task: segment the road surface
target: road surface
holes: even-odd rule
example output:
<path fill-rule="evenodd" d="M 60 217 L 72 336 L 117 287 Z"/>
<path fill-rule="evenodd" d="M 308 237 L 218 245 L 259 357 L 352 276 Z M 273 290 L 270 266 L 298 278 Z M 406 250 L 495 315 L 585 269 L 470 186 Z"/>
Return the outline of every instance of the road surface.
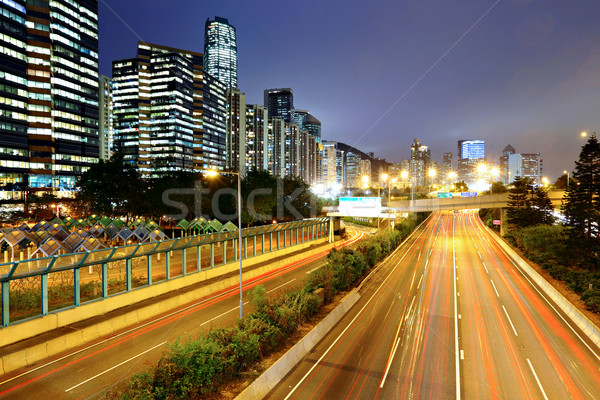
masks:
<path fill-rule="evenodd" d="M 287 376 L 269 395 L 269 399 L 539 399 L 600 399 L 600 352 L 529 280 L 493 240 L 474 211 L 435 213 L 398 249 L 384 261 L 374 275 L 360 288 L 361 299 L 324 339 Z"/>

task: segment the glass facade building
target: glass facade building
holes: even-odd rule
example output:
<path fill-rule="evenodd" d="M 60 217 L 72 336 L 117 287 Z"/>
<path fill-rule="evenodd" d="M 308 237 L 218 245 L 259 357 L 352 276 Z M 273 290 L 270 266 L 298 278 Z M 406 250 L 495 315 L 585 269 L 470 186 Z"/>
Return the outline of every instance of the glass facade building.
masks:
<path fill-rule="evenodd" d="M 215 169 L 225 168 L 225 86 L 202 70 L 202 54 L 158 45 L 139 42 L 136 58 L 113 61 L 113 119 L 114 149 L 122 153 L 126 162 L 130 163 L 145 177 L 156 177 L 170 172 Z"/>
<path fill-rule="evenodd" d="M 0 199 L 22 200 L 26 191 L 49 191 L 63 197 L 72 196 L 78 176 L 99 159 L 98 126 L 98 2 L 91 0 L 2 0 L 0 4 L 0 116 Z"/>
<path fill-rule="evenodd" d="M 238 88 L 237 64 L 238 60 L 237 53 L 237 45 L 236 30 L 234 26 L 230 25 L 227 19 L 216 16 L 214 21 L 207 19 L 205 25 L 204 48 L 204 70 L 224 84 L 228 88 Z"/>
<path fill-rule="evenodd" d="M 293 92 L 291 88 L 281 88 L 279 89 L 268 89 L 264 91 L 264 105 L 268 110 L 269 117 L 279 117 L 283 118 L 285 122 L 294 122 L 294 113 Z"/>

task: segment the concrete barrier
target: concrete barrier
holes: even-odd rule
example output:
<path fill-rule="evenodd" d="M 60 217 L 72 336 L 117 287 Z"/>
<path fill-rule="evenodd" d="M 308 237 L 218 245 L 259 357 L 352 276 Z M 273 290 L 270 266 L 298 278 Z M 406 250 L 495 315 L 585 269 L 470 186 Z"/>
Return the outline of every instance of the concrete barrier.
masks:
<path fill-rule="evenodd" d="M 10 372 L 79 346 L 146 320 L 157 316 L 205 296 L 239 285 L 239 276 L 233 276 L 138 308 L 127 312 L 115 312 L 126 305 L 130 305 L 185 288 L 211 278 L 238 270 L 239 262 L 233 262 L 226 265 L 180 277 L 158 284 L 133 290 L 134 291 L 85 304 L 81 306 L 9 326 L 0 330 L 0 375 Z M 279 261 L 265 265 L 243 273 L 244 280 L 252 279 L 289 264 L 297 262 L 314 254 L 330 249 L 334 244 L 328 244 L 308 253 L 303 252 Z M 327 237 L 247 259 L 243 261 L 245 268 L 261 263 L 271 258 L 280 257 L 309 247 L 316 244 L 323 244 L 327 242 Z M 18 342 L 67 326 L 71 328 L 69 333 L 58 335 L 42 343 L 30 346 L 20 345 Z M 114 311 L 115 315 L 97 323 L 90 324 L 85 321 L 91 317 L 104 315 Z M 13 345 L 9 352 L 4 346 Z"/>
<path fill-rule="evenodd" d="M 491 233 L 491 235 L 499 245 L 530 278 L 534 282 L 538 285 L 541 290 L 573 321 L 594 344 L 600 348 L 600 329 L 591 321 L 545 279 L 524 260 L 506 243 L 488 228 Z"/>
<path fill-rule="evenodd" d="M 250 400 L 263 399 L 312 349 L 339 321 L 361 297 L 355 288 L 347 295 L 337 307 L 303 338 L 262 374 L 240 394 L 236 398 L 236 400 Z"/>

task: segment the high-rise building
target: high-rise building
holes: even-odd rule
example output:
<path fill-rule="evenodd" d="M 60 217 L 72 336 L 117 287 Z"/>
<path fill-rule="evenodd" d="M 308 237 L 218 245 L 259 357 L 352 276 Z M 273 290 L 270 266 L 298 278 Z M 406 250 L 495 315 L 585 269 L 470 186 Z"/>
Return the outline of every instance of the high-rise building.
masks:
<path fill-rule="evenodd" d="M 270 170 L 269 165 L 269 153 L 272 158 L 272 149 L 270 153 L 268 148 L 272 148 L 273 143 L 269 143 L 268 113 L 266 108 L 263 105 L 249 104 L 246 107 L 246 170 L 254 168 L 260 170 Z"/>
<path fill-rule="evenodd" d="M 502 156 L 500 157 L 499 162 L 500 176 L 502 181 L 505 185 L 511 183 L 509 180 L 509 176 L 508 172 L 509 170 L 508 166 L 508 162 L 510 154 L 515 154 L 516 150 L 511 145 L 507 145 L 503 150 Z"/>
<path fill-rule="evenodd" d="M 224 170 L 226 162 L 226 88 L 222 83 L 202 70 L 202 54 L 164 46 L 139 42 L 136 58 L 113 61 L 113 117 L 114 149 L 123 153 L 126 162 L 132 163 L 146 178 L 170 172 L 214 169 Z"/>
<path fill-rule="evenodd" d="M 361 163 L 362 159 L 360 155 L 353 152 L 347 152 L 345 159 L 345 171 L 346 175 L 345 180 L 347 188 L 361 188 L 362 184 Z"/>
<path fill-rule="evenodd" d="M 311 185 L 315 184 L 317 180 L 316 176 L 318 156 L 316 138 L 310 134 L 305 130 L 300 130 L 299 157 L 299 176 L 307 183 Z"/>
<path fill-rule="evenodd" d="M 245 176 L 247 162 L 246 158 L 247 154 L 246 143 L 246 107 L 245 94 L 236 88 L 227 89 L 227 102 L 226 106 L 227 114 L 226 162 L 226 167 L 231 170 L 238 171 Z"/>
<path fill-rule="evenodd" d="M 215 17 L 214 21 L 207 19 L 205 25 L 204 48 L 204 60 L 203 65 L 206 72 L 219 80 L 228 88 L 237 88 L 238 84 L 237 63 L 238 63 L 236 30 L 234 26 L 230 25 L 227 19 L 219 17 Z"/>
<path fill-rule="evenodd" d="M 300 152 L 300 129 L 298 125 L 294 123 L 285 123 L 285 142 L 284 153 L 285 175 L 290 176 L 299 176 L 300 172 L 300 162 L 299 158 Z"/>
<path fill-rule="evenodd" d="M 311 114 L 309 113 L 304 116 L 302 125 L 302 129 L 306 130 L 312 135 L 316 138 L 317 143 L 321 143 L 321 128 L 322 130 L 321 122 Z"/>
<path fill-rule="evenodd" d="M 285 122 L 290 122 L 294 121 L 294 113 L 293 92 L 291 88 L 282 88 L 278 89 L 268 89 L 264 91 L 264 106 L 268 109 L 269 117 L 279 117 L 283 118 Z"/>
<path fill-rule="evenodd" d="M 338 149 L 338 143 L 334 141 L 322 141 L 321 170 L 321 174 L 319 182 L 327 188 L 335 188 L 336 186 L 343 187 L 345 184 L 344 180 L 345 172 L 344 174 L 345 155 L 344 151 Z"/>
<path fill-rule="evenodd" d="M 542 173 L 542 160 L 539 153 L 527 153 L 521 154 L 515 153 L 508 155 L 508 169 L 509 181 L 512 182 L 516 177 L 529 178 L 534 185 L 540 185 Z"/>
<path fill-rule="evenodd" d="M 300 129 L 304 129 L 303 123 L 304 119 L 308 114 L 309 116 L 309 111 L 307 110 L 298 109 L 294 109 L 294 122 L 299 125 Z"/>
<path fill-rule="evenodd" d="M 431 156 L 429 146 L 422 145 L 418 139 L 414 139 L 414 142 L 411 146 L 411 154 L 410 173 L 411 181 L 414 186 L 424 186 L 428 184 L 428 177 L 427 172 L 431 162 Z"/>
<path fill-rule="evenodd" d="M 60 196 L 73 196 L 77 177 L 99 159 L 98 126 L 98 2 L 94 0 L 64 0 L 42 1 L 4 0 L 0 3 L 0 37 L 3 41 L 0 56 L 0 163 L 0 199 L 23 199 L 26 191 L 51 191 Z"/>
<path fill-rule="evenodd" d="M 485 161 L 485 143 L 483 140 L 471 139 L 466 140 L 458 140 L 458 148 L 457 157 L 458 155 L 457 172 L 458 180 L 466 182 L 467 184 L 475 182 L 477 178 L 476 168 L 478 164 Z"/>
<path fill-rule="evenodd" d="M 279 117 L 268 117 L 268 138 L 269 142 L 268 147 L 268 170 L 274 175 L 283 177 L 285 174 L 285 148 L 286 136 L 285 121 Z"/>
<path fill-rule="evenodd" d="M 443 152 L 442 167 L 442 171 L 441 171 L 444 175 L 445 176 L 452 171 L 453 171 L 454 166 L 453 157 L 453 153 L 451 152 L 445 152 L 444 154 Z"/>
<path fill-rule="evenodd" d="M 102 160 L 109 160 L 111 156 L 112 146 L 112 105 L 112 79 L 106 76 L 100 75 L 99 98 L 99 158 Z"/>

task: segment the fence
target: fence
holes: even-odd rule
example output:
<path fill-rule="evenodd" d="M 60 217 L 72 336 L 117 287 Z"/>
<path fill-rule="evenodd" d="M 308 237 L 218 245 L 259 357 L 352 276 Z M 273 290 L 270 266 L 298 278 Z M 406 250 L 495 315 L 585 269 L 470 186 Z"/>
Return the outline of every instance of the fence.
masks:
<path fill-rule="evenodd" d="M 39 317 L 58 310 L 79 306 L 86 302 L 98 300 L 197 272 L 207 268 L 214 268 L 233 260 L 238 261 L 237 242 L 238 231 L 219 232 L 152 242 L 17 261 L 0 264 L 1 301 L 0 305 L 2 328 L 18 321 Z M 242 230 L 243 259 L 319 238 L 329 236 L 329 218 L 316 218 L 292 222 L 247 228 Z"/>

